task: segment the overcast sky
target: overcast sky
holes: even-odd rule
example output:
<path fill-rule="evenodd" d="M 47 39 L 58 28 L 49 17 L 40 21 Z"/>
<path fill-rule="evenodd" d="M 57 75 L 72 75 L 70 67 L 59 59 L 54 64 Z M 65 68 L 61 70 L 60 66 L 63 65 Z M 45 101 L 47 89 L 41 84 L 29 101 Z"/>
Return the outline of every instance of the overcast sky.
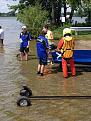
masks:
<path fill-rule="evenodd" d="M 0 0 L 0 12 L 5 12 L 5 13 L 9 12 L 9 10 L 7 4 L 11 5 L 15 5 L 19 3 L 19 0 Z"/>

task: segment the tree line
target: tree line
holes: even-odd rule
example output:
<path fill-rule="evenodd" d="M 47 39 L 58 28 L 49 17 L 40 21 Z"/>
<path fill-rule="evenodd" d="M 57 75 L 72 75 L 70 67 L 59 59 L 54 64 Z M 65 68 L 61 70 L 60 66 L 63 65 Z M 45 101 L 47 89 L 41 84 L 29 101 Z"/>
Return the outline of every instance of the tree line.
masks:
<path fill-rule="evenodd" d="M 16 5 L 17 6 L 13 6 L 13 10 L 17 10 L 18 9 L 20 11 L 26 7 L 36 6 L 34 5 L 39 4 L 42 6 L 42 9 L 48 11 L 49 15 L 49 17 L 48 15 L 50 21 L 54 24 L 59 24 L 60 22 L 60 16 L 64 16 L 65 18 L 65 22 L 67 22 L 67 14 L 69 14 L 69 22 L 73 21 L 72 20 L 72 16 L 73 18 L 74 12 L 76 12 L 77 11 L 81 17 L 84 16 L 85 16 L 89 19 L 86 21 L 91 22 L 91 0 L 20 0 L 18 6 Z M 70 12 L 67 11 L 68 8 L 70 8 Z"/>
<path fill-rule="evenodd" d="M 62 25 L 62 21 L 61 21 L 60 17 L 65 17 L 65 23 L 71 23 L 72 21 L 72 17 L 74 16 L 75 12 L 78 13 L 79 16 L 83 17 L 83 16 L 87 17 L 87 22 L 91 24 L 91 0 L 20 0 L 18 5 L 12 6 L 10 6 L 10 9 L 15 13 L 18 9 L 18 12 L 17 17 L 19 21 L 20 21 L 29 27 L 30 31 L 32 31 L 32 34 L 36 36 L 40 31 L 42 26 L 46 23 L 51 23 L 51 25 L 57 25 L 55 26 L 59 25 L 58 26 Z M 68 20 L 67 15 L 69 15 L 69 19 Z M 68 10 L 69 8 L 69 12 Z M 37 34 L 36 33 L 37 31 Z"/>

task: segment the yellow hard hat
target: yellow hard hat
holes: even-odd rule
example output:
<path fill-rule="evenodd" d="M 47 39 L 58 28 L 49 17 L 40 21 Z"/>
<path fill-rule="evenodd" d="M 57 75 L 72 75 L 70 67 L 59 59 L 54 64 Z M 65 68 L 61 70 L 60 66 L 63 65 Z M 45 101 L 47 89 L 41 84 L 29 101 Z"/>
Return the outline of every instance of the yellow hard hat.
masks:
<path fill-rule="evenodd" d="M 72 34 L 71 31 L 71 29 L 69 28 L 65 28 L 63 31 L 63 36 L 66 34 Z"/>

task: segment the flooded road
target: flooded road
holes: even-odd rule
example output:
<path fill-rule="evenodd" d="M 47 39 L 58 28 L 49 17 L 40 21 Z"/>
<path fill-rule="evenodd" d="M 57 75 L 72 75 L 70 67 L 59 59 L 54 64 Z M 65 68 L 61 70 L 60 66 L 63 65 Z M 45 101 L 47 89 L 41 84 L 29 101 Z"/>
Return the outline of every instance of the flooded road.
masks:
<path fill-rule="evenodd" d="M 36 75 L 37 63 L 36 54 L 35 41 L 30 42 L 30 50 L 29 61 L 19 61 L 19 59 L 15 56 L 20 52 L 18 51 L 19 47 L 18 38 L 21 28 L 21 27 L 20 23 L 16 21 L 16 18 L 9 18 L 5 17 L 7 18 L 0 18 L 0 25 L 2 25 L 4 29 L 5 33 L 4 47 L 0 49 L 0 101 L 0 121 L 91 121 L 91 99 L 75 99 L 69 100 L 65 99 L 59 100 L 33 100 L 32 102 L 32 106 L 28 107 L 17 107 L 16 102 L 19 96 L 19 92 L 22 86 L 23 85 L 27 85 L 32 89 L 33 93 L 33 95 L 50 95 L 48 96 L 55 95 L 85 95 L 90 96 L 91 94 L 91 67 L 82 67 L 76 66 L 77 70 L 77 76 L 75 77 L 71 77 L 71 75 L 68 79 L 64 79 L 62 73 L 59 68 L 58 70 L 57 70 L 54 65 L 54 68 L 49 70 L 51 71 L 43 76 L 45 77 L 40 77 Z M 91 49 L 91 42 L 89 41 L 79 41 L 78 39 L 76 49 Z"/>

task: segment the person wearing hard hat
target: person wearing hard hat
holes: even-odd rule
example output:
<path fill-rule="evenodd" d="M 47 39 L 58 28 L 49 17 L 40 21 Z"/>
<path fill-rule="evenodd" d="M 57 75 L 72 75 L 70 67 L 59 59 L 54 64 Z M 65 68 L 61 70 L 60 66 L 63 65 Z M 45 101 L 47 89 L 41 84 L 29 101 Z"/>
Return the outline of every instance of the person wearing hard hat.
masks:
<path fill-rule="evenodd" d="M 63 36 L 60 40 L 58 44 L 57 50 L 60 51 L 61 51 L 62 57 L 62 65 L 63 75 L 65 78 L 69 76 L 68 75 L 67 64 L 69 63 L 71 68 L 72 76 L 75 76 L 76 75 L 76 71 L 74 62 L 73 55 L 75 43 L 74 38 L 72 36 L 71 29 L 69 28 L 65 28 L 63 31 Z"/>
<path fill-rule="evenodd" d="M 27 27 L 26 26 L 22 26 L 22 32 L 20 34 L 20 56 L 21 60 L 28 60 L 29 44 L 29 42 L 32 38 L 30 34 L 27 30 Z"/>

